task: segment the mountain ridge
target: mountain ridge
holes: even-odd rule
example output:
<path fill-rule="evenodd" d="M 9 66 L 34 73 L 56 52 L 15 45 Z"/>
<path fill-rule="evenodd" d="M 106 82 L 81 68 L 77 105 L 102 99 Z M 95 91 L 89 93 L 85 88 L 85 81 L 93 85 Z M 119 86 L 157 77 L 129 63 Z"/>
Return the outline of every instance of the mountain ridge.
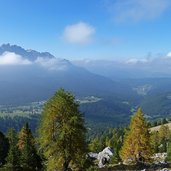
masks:
<path fill-rule="evenodd" d="M 38 56 L 43 57 L 54 58 L 54 56 L 48 52 L 40 52 L 33 50 L 29 49 L 31 50 L 27 50 L 17 45 L 12 45 L 9 43 L 5 44 L 2 44 L 0 47 L 0 55 L 1 55 L 5 52 L 13 52 L 22 56 L 30 60 L 35 60 Z"/>

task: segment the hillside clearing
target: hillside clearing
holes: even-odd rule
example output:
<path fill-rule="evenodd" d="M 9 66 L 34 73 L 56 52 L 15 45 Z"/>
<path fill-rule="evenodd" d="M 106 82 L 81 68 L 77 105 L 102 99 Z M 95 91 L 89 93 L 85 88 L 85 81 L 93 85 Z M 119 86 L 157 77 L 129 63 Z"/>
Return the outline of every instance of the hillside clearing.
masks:
<path fill-rule="evenodd" d="M 159 130 L 161 126 L 160 124 L 159 126 L 157 126 L 150 128 L 151 133 L 152 132 L 155 131 L 159 131 Z M 168 124 L 164 124 L 164 126 L 168 126 L 171 131 L 171 123 L 166 123 Z"/>

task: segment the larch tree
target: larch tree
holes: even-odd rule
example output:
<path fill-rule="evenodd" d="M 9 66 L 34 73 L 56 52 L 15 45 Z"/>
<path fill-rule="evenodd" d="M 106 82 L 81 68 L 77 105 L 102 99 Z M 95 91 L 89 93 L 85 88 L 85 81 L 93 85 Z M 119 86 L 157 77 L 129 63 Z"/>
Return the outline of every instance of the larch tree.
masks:
<path fill-rule="evenodd" d="M 141 109 L 139 108 L 132 118 L 128 129 L 125 134 L 124 141 L 120 154 L 122 160 L 130 160 L 135 163 L 144 162 L 145 162 L 149 160 L 151 155 L 152 155 L 152 150 L 150 144 L 150 135 L 148 125 L 144 117 L 144 115 Z"/>
<path fill-rule="evenodd" d="M 86 130 L 84 125 L 84 121 L 83 117 L 78 108 L 79 106 L 75 101 L 75 97 L 70 93 L 63 90 L 65 89 L 61 89 L 56 92 L 52 98 L 48 100 L 43 109 L 41 121 L 39 129 L 39 139 L 40 147 L 44 155 L 47 160 L 46 166 L 48 171 L 61 170 L 67 171 L 71 164 L 75 166 L 81 167 L 83 163 L 79 163 L 85 158 L 86 148 L 85 134 Z"/>

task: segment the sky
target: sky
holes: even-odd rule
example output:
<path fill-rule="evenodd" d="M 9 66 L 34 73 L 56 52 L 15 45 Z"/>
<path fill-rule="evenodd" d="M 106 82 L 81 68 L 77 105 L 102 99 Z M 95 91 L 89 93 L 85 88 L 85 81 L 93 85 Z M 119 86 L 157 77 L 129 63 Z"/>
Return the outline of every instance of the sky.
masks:
<path fill-rule="evenodd" d="M 0 44 L 8 43 L 18 45 L 28 49 L 32 49 L 43 52 L 43 51 L 47 51 L 60 58 L 70 59 L 74 60 L 81 59 L 91 59 L 95 60 L 102 59 L 118 60 L 127 59 L 142 59 L 160 54 L 167 54 L 171 52 L 171 0 L 0 0 Z"/>

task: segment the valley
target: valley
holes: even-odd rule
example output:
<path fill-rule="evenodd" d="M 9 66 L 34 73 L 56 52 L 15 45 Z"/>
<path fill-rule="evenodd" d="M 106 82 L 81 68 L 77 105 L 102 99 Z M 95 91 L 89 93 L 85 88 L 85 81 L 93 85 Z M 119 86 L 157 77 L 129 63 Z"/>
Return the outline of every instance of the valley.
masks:
<path fill-rule="evenodd" d="M 171 93 L 171 77 L 142 77 L 142 75 L 137 72 L 137 77 L 132 77 L 129 72 L 125 72 L 125 78 L 119 76 L 121 68 L 118 68 L 119 63 L 106 63 L 106 61 L 92 63 L 91 61 L 87 64 L 83 66 L 80 64 L 64 59 L 58 58 L 47 52 L 40 52 L 33 50 L 27 50 L 17 45 L 3 44 L 0 48 L 0 54 L 2 58 L 10 56 L 21 59 L 25 62 L 24 65 L 1 65 L 0 70 L 0 122 L 3 122 L 6 128 L 2 128 L 5 133 L 8 126 L 7 122 L 15 126 L 18 131 L 23 122 L 28 121 L 31 125 L 31 129 L 35 132 L 40 115 L 45 101 L 51 97 L 58 89 L 62 88 L 75 94 L 77 101 L 80 105 L 80 110 L 85 117 L 87 125 L 91 129 L 101 129 L 102 130 L 107 127 L 127 125 L 132 115 L 137 109 L 138 107 L 142 107 L 145 114 L 149 121 L 153 121 L 171 117 L 171 103 L 170 99 Z M 115 72 L 118 76 L 109 74 Z M 104 75 L 104 70 L 108 71 Z M 103 70 L 99 70 L 100 66 Z M 108 69 L 103 67 L 108 66 Z"/>

